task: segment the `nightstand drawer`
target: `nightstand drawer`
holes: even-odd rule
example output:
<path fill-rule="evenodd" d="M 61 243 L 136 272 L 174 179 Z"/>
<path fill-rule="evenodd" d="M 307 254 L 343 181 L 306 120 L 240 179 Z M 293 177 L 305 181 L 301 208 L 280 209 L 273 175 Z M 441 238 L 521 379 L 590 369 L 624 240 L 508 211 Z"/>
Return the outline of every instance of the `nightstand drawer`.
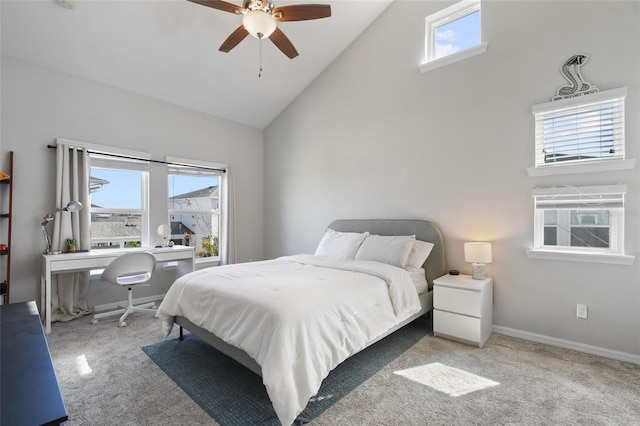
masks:
<path fill-rule="evenodd" d="M 441 334 L 471 342 L 483 344 L 485 339 L 481 339 L 481 320 L 477 318 L 440 311 L 434 310 L 433 328 L 435 336 Z"/>
<path fill-rule="evenodd" d="M 439 286 L 434 286 L 434 309 L 467 315 L 479 318 L 481 316 L 482 298 L 481 292 L 469 290 L 462 290 L 458 288 L 454 288 Z"/>

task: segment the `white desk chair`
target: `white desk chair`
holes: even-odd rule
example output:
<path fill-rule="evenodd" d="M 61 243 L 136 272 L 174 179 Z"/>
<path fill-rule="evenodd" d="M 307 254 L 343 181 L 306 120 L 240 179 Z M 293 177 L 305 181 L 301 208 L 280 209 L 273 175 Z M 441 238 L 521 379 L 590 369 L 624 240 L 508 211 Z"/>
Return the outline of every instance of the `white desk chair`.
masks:
<path fill-rule="evenodd" d="M 156 259 L 152 254 L 145 252 L 132 252 L 123 254 L 118 257 L 108 264 L 101 275 L 101 279 L 112 283 L 119 286 L 124 286 L 128 287 L 128 304 L 126 307 L 122 306 L 118 310 L 95 314 L 91 323 L 96 324 L 98 319 L 119 314 L 123 314 L 119 320 L 120 327 L 126 326 L 125 320 L 130 313 L 135 312 L 142 312 L 155 313 L 156 311 L 154 302 L 133 306 L 132 287 L 138 285 L 144 285 L 149 286 L 148 282 L 151 277 L 156 265 Z"/>

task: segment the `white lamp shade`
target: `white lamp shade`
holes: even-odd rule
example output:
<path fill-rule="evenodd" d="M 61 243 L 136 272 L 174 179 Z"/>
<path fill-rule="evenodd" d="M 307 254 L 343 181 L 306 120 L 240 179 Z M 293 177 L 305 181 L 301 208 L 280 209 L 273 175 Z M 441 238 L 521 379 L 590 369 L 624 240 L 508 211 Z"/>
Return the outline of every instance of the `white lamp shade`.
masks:
<path fill-rule="evenodd" d="M 242 19 L 242 23 L 245 29 L 253 36 L 257 38 L 267 38 L 275 31 L 277 24 L 272 15 L 261 10 L 253 10 L 247 12 Z"/>
<path fill-rule="evenodd" d="M 468 242 L 464 243 L 464 247 L 465 261 L 471 263 L 492 263 L 492 258 L 491 243 L 481 242 Z"/>
<path fill-rule="evenodd" d="M 78 201 L 70 201 L 67 205 L 63 210 L 66 211 L 76 212 L 81 210 L 83 207 L 82 203 L 81 203 Z"/>
<path fill-rule="evenodd" d="M 168 238 L 171 236 L 171 229 L 169 225 L 165 224 L 162 224 L 157 227 L 157 235 L 161 237 Z"/>

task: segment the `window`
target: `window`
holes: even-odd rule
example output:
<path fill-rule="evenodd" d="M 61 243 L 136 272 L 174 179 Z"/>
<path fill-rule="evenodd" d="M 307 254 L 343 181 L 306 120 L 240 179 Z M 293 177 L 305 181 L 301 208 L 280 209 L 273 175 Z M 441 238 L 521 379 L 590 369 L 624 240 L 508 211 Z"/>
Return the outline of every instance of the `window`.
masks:
<path fill-rule="evenodd" d="M 581 209 L 565 210 L 551 209 L 549 210 L 543 210 L 544 218 L 544 225 L 543 246 L 584 247 L 605 248 L 609 248 L 611 244 L 610 238 L 612 221 L 611 218 L 612 212 L 609 210 L 599 210 Z"/>
<path fill-rule="evenodd" d="M 626 185 L 606 185 L 589 187 L 570 187 L 536 188 L 533 193 L 535 205 L 534 250 L 562 251 L 581 254 L 624 255 L 624 198 L 626 191 Z"/>
<path fill-rule="evenodd" d="M 92 249 L 108 248 L 139 247 L 147 245 L 145 240 L 148 226 L 148 185 L 149 177 L 148 162 L 144 161 L 128 159 L 121 159 L 110 156 L 91 153 L 90 158 L 91 163 L 90 180 L 91 218 L 91 237 Z"/>
<path fill-rule="evenodd" d="M 627 89 L 622 88 L 533 106 L 535 118 L 535 168 L 543 171 L 529 171 L 529 175 L 556 174 L 560 172 L 545 173 L 544 170 L 565 168 L 575 166 L 588 166 L 597 163 L 608 163 L 614 168 L 607 168 L 602 170 L 625 168 L 625 161 L 624 104 Z M 597 171 L 597 169 L 586 169 L 582 171 Z M 567 172 L 575 172 L 576 168 L 567 170 Z"/>
<path fill-rule="evenodd" d="M 425 61 L 420 67 L 422 72 L 485 52 L 487 44 L 482 42 L 481 31 L 481 4 L 479 0 L 463 0 L 451 6 L 427 17 L 425 23 Z"/>
<path fill-rule="evenodd" d="M 163 241 L 159 225 L 171 224 L 171 239 L 174 243 L 194 246 L 197 258 L 196 263 L 214 262 L 223 264 L 227 262 L 228 230 L 227 165 L 217 163 L 168 157 L 163 161 L 152 160 L 148 153 L 74 141 L 74 145 L 88 150 L 90 159 L 90 177 L 89 181 L 92 249 L 140 247 L 151 247 L 161 245 Z"/>
<path fill-rule="evenodd" d="M 196 164 L 191 160 L 183 160 L 171 159 L 168 168 L 168 209 L 171 231 L 171 240 L 176 244 L 195 246 L 196 257 L 200 259 L 205 258 L 209 260 L 220 260 L 224 243 L 223 223 L 224 219 L 225 191 L 224 166 L 200 162 Z"/>

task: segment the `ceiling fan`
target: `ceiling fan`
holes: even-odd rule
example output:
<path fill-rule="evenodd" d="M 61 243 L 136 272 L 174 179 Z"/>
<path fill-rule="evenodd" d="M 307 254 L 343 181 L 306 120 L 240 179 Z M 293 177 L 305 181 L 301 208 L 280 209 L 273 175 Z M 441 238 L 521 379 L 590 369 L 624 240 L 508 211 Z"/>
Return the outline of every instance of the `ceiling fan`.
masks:
<path fill-rule="evenodd" d="M 275 8 L 272 0 L 244 0 L 242 7 L 220 0 L 188 0 L 194 3 L 235 14 L 242 15 L 242 25 L 235 30 L 220 46 L 219 51 L 228 52 L 236 46 L 250 34 L 259 39 L 268 38 L 287 56 L 292 59 L 299 55 L 289 38 L 277 27 L 277 22 L 300 21 L 318 19 L 332 16 L 330 5 L 309 4 L 284 6 Z"/>

